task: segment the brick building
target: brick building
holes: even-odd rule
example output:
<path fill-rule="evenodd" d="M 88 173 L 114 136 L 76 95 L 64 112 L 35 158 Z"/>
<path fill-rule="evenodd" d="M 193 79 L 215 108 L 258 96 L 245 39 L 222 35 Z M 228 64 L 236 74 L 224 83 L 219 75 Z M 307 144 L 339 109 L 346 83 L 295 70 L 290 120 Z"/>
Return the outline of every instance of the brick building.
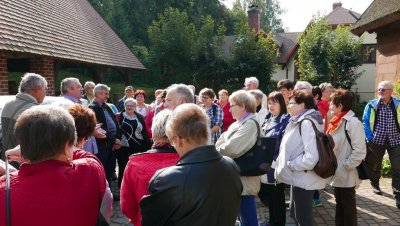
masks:
<path fill-rule="evenodd" d="M 127 76 L 135 70 L 145 69 L 143 65 L 96 11 L 87 0 L 17 0 L 2 0 L 0 6 L 0 95 L 7 95 L 14 92 L 9 88 L 8 72 L 32 72 L 40 74 L 48 80 L 49 95 L 54 95 L 54 85 L 60 69 L 63 65 L 74 64 L 79 64 L 92 69 L 93 73 L 93 81 L 102 82 L 104 69 L 108 67 L 114 68 L 121 72 L 121 76 Z"/>

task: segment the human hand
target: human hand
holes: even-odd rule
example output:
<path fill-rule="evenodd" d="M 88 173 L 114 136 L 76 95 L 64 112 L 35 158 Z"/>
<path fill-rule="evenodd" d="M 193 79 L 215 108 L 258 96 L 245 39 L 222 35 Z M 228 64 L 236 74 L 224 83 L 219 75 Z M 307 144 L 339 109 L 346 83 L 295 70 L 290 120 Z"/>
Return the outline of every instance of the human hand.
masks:
<path fill-rule="evenodd" d="M 0 176 L 6 174 L 6 163 L 2 160 L 0 160 Z M 12 172 L 18 170 L 12 166 L 13 165 L 8 164 L 9 171 Z"/>
<path fill-rule="evenodd" d="M 106 138 L 106 134 L 107 132 L 101 128 L 102 123 L 98 123 L 95 128 L 95 131 L 94 136 L 97 138 L 102 139 Z"/>
<path fill-rule="evenodd" d="M 21 163 L 26 162 L 28 162 L 28 160 L 27 160 L 21 156 L 21 152 L 20 147 L 19 145 L 14 148 L 9 150 L 8 149 L 5 153 L 6 158 L 7 157 L 10 162 L 13 161 Z"/>
<path fill-rule="evenodd" d="M 113 147 L 114 150 L 119 150 L 121 147 L 121 141 L 118 139 L 116 139 L 114 144 Z"/>

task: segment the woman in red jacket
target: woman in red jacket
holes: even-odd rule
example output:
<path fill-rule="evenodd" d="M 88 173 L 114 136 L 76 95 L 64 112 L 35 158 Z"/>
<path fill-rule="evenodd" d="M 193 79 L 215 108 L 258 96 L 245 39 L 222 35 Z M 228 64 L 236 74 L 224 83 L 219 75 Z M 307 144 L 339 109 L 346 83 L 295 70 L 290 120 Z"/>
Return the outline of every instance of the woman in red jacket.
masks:
<path fill-rule="evenodd" d="M 146 152 L 131 156 L 125 170 L 122 182 L 120 196 L 120 203 L 122 212 L 126 215 L 135 226 L 141 226 L 140 201 L 143 196 L 148 194 L 148 184 L 151 178 L 157 170 L 170 166 L 175 165 L 179 157 L 175 150 L 171 145 L 165 133 L 165 129 L 166 123 L 171 114 L 171 110 L 165 109 L 156 115 L 153 122 L 152 129 L 153 140 L 154 142 L 152 149 Z"/>
<path fill-rule="evenodd" d="M 66 110 L 56 107 L 35 106 L 22 113 L 15 124 L 15 134 L 20 147 L 20 155 L 28 161 L 20 165 L 19 171 L 10 174 L 10 185 L 11 197 L 10 201 L 11 217 L 11 226 L 29 225 L 34 226 L 38 225 L 81 226 L 96 225 L 103 196 L 106 189 L 105 173 L 99 160 L 92 154 L 78 150 L 74 151 L 74 146 L 76 139 L 76 133 L 73 118 Z M 0 203 L 6 203 L 6 184 L 5 177 L 0 177 Z M 0 226 L 5 225 L 6 213 L 6 205 L 0 205 Z"/>
<path fill-rule="evenodd" d="M 218 92 L 219 98 L 219 99 L 217 102 L 217 103 L 221 108 L 223 112 L 224 118 L 223 116 L 223 121 L 222 132 L 225 132 L 229 128 L 232 123 L 236 121 L 233 117 L 231 112 L 230 111 L 230 104 L 228 100 L 229 96 L 229 92 L 227 90 L 223 89 Z"/>

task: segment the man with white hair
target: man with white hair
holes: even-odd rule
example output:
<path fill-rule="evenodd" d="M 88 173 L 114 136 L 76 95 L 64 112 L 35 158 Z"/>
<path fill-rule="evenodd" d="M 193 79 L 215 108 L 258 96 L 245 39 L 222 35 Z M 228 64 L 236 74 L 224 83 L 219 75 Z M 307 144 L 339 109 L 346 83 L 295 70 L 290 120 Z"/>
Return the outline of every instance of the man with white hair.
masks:
<path fill-rule="evenodd" d="M 244 87 L 245 85 L 245 90 L 249 91 L 252 90 L 257 90 L 259 86 L 259 80 L 255 77 L 247 77 L 246 79 L 245 77 Z M 263 95 L 262 101 L 262 105 L 264 108 L 268 108 L 268 104 L 267 97 L 264 93 Z"/>
<path fill-rule="evenodd" d="M 165 100 L 164 106 L 168 109 L 173 110 L 178 106 L 185 103 L 194 103 L 194 94 L 190 88 L 187 85 L 183 84 L 173 84 L 167 88 L 167 94 Z"/>
<path fill-rule="evenodd" d="M 295 85 L 294 90 L 309 90 L 307 91 L 312 92 L 312 86 L 309 82 L 305 81 L 297 81 Z"/>
<path fill-rule="evenodd" d="M 91 81 L 86 81 L 84 85 L 84 89 L 85 93 L 82 97 L 82 99 L 87 100 L 87 106 L 88 105 L 93 101 L 94 97 L 94 91 L 95 83 Z M 86 106 L 86 103 L 84 103 L 85 104 Z"/>
<path fill-rule="evenodd" d="M 73 77 L 70 77 L 66 78 L 61 81 L 60 90 L 63 98 L 60 99 L 54 103 L 52 105 L 59 106 L 66 109 L 76 103 L 82 104 L 82 102 L 81 97 L 83 93 L 83 89 L 79 79 Z"/>
<path fill-rule="evenodd" d="M 378 93 L 378 98 L 370 101 L 365 108 L 363 116 L 363 123 L 367 142 L 367 146 L 369 150 L 366 160 L 368 168 L 370 169 L 370 182 L 373 188 L 374 194 L 382 195 L 382 192 L 379 186 L 379 180 L 381 176 L 382 160 L 386 150 L 388 151 L 392 172 L 392 188 L 396 201 L 396 205 L 400 210 L 400 125 L 400 100 L 392 96 L 393 90 L 393 83 L 389 81 L 383 81 L 379 83 L 377 91 Z"/>
<path fill-rule="evenodd" d="M 2 159 L 4 160 L 4 151 L 13 148 L 17 145 L 14 132 L 14 127 L 17 119 L 21 113 L 30 108 L 34 106 L 38 105 L 42 103 L 46 95 L 47 89 L 47 82 L 45 78 L 38 74 L 32 73 L 26 73 L 22 78 L 19 87 L 19 93 L 15 97 L 15 99 L 6 104 L 3 109 L 1 116 L 2 136 L 3 150 L 4 150 L 1 154 Z"/>

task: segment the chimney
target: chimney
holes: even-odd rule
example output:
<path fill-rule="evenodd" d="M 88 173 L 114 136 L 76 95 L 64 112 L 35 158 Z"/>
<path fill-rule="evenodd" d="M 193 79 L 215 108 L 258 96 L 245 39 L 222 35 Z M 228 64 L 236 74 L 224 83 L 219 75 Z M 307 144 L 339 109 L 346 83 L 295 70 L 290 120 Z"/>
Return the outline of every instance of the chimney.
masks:
<path fill-rule="evenodd" d="M 247 10 L 248 16 L 248 23 L 251 30 L 255 30 L 255 31 L 257 34 L 260 30 L 260 12 L 257 5 L 250 5 L 248 11 Z"/>
<path fill-rule="evenodd" d="M 333 10 L 334 10 L 339 7 L 342 7 L 342 3 L 340 2 L 334 2 L 333 5 Z"/>

